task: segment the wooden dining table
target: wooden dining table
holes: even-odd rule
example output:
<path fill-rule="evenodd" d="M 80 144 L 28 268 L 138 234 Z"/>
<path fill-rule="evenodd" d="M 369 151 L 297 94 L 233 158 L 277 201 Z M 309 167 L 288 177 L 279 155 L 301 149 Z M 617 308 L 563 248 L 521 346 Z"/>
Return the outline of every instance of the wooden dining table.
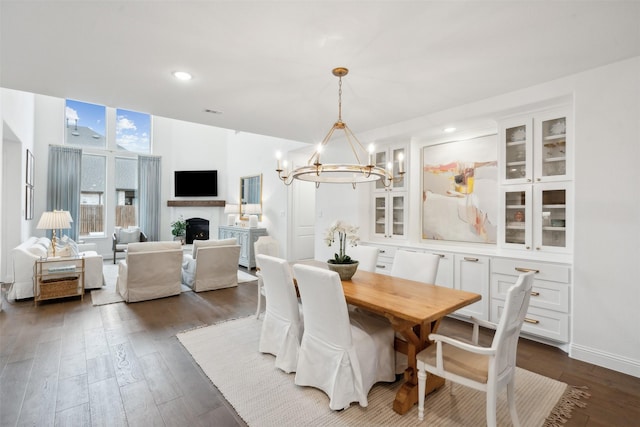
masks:
<path fill-rule="evenodd" d="M 350 280 L 342 280 L 343 290 L 347 303 L 386 317 L 395 331 L 401 335 L 406 341 L 395 338 L 395 349 L 407 355 L 408 366 L 404 373 L 404 382 L 397 393 L 393 405 L 393 410 L 400 414 L 406 413 L 418 400 L 417 370 L 416 354 L 431 344 L 428 338 L 429 334 L 436 332 L 443 318 L 457 310 L 482 299 L 480 294 L 419 282 L 367 271 L 358 270 Z M 444 385 L 444 379 L 430 374 L 427 378 L 426 394 Z M 326 264 L 318 261 L 302 262 L 311 265 L 321 266 Z"/>

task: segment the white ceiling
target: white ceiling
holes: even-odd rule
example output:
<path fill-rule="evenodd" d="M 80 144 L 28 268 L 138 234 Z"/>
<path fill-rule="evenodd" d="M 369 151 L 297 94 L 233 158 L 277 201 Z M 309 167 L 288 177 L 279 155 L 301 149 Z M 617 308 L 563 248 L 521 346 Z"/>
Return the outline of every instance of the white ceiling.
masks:
<path fill-rule="evenodd" d="M 351 69 L 343 84 L 343 118 L 356 133 L 407 120 L 628 58 L 640 55 L 640 1 L 305 1 L 16 1 L 0 0 L 1 87 L 119 107 L 187 121 L 308 142 L 319 142 L 337 117 L 337 79 L 330 71 L 338 65 Z M 179 82 L 170 75 L 173 70 L 186 70 L 194 75 L 193 81 Z M 219 110 L 222 114 L 205 113 L 205 109 Z"/>

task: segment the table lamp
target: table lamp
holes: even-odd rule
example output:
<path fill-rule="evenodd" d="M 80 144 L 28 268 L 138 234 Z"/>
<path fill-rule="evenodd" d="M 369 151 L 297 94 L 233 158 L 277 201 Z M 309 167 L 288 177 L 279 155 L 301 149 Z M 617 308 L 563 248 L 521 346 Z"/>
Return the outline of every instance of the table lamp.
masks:
<path fill-rule="evenodd" d="M 244 207 L 244 215 L 248 215 L 249 221 L 249 228 L 258 228 L 258 215 L 262 213 L 260 204 L 245 204 Z"/>
<path fill-rule="evenodd" d="M 70 228 L 71 217 L 68 211 L 55 210 L 53 211 L 47 211 L 43 212 L 36 228 L 39 229 L 52 230 L 52 251 L 53 257 L 56 257 L 56 229 L 66 229 Z"/>
<path fill-rule="evenodd" d="M 239 212 L 239 206 L 235 204 L 225 204 L 224 213 L 228 214 L 227 221 L 227 226 L 231 226 L 235 225 L 236 219 L 236 217 Z"/>

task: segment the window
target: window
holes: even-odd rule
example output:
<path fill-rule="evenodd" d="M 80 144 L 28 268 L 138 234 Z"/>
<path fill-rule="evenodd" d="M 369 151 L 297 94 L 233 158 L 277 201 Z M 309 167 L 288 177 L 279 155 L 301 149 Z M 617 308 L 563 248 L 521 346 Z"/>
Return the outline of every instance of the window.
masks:
<path fill-rule="evenodd" d="M 93 235 L 104 235 L 105 226 L 104 219 L 104 213 L 106 170 L 106 156 L 83 154 L 82 158 L 81 179 L 80 212 L 79 233 L 80 237 L 85 237 Z"/>
<path fill-rule="evenodd" d="M 89 148 L 106 148 L 106 143 L 105 123 L 106 117 L 106 107 L 99 105 L 76 101 L 67 99 L 65 111 L 65 138 L 66 144 Z"/>
<path fill-rule="evenodd" d="M 119 150 L 142 153 L 151 153 L 150 134 L 151 117 L 149 114 L 130 111 L 122 109 L 116 109 L 116 144 Z"/>
<path fill-rule="evenodd" d="M 137 195 L 137 183 L 138 179 L 137 166 L 137 159 L 116 157 L 115 160 L 115 189 L 116 193 L 115 222 L 115 227 L 127 227 L 137 225 L 137 208 L 138 204 Z"/>

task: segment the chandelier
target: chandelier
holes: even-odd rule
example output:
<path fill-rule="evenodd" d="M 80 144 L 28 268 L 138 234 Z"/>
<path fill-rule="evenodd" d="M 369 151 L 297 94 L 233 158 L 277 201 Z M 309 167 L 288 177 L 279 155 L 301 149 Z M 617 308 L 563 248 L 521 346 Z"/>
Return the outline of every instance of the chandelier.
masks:
<path fill-rule="evenodd" d="M 288 170 L 286 161 L 282 161 L 278 158 L 276 171 L 279 177 L 286 185 L 290 185 L 294 179 L 305 181 L 315 182 L 317 187 L 322 183 L 351 183 L 354 189 L 358 183 L 364 183 L 379 180 L 387 187 L 394 181 L 402 179 L 404 173 L 404 160 L 401 154 L 398 159 L 398 177 L 393 177 L 393 164 L 389 163 L 386 169 L 375 164 L 375 150 L 372 143 L 367 151 L 342 119 L 342 78 L 348 74 L 348 68 L 339 67 L 332 70 L 333 75 L 339 78 L 338 89 L 338 119 L 333 125 L 316 150 L 309 159 L 306 165 Z M 343 131 L 347 141 L 355 158 L 354 163 L 326 164 L 321 163 L 320 154 L 333 136 L 336 130 Z"/>

